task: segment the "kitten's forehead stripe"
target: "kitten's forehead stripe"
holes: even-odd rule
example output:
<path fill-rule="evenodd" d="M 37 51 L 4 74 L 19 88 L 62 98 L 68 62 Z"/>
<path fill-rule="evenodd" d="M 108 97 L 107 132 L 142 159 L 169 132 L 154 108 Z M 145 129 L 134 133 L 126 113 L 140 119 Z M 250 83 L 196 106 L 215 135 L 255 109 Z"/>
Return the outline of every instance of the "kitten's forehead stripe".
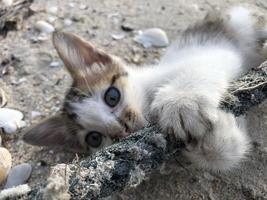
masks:
<path fill-rule="evenodd" d="M 113 75 L 111 81 L 111 85 L 115 85 L 113 84 L 120 78 L 126 76 L 128 76 L 128 73 L 126 72 L 122 72 L 124 73 L 120 73 Z"/>

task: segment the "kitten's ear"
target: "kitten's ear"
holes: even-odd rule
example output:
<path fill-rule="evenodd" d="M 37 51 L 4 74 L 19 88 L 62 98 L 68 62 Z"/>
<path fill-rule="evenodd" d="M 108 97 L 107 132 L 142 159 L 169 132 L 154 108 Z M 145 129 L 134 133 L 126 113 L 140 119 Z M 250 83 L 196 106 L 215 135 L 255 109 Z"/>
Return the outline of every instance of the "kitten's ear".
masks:
<path fill-rule="evenodd" d="M 80 144 L 78 136 L 70 131 L 70 125 L 66 117 L 59 115 L 55 116 L 47 119 L 42 122 L 31 128 L 26 133 L 23 137 L 23 140 L 27 143 L 34 145 L 43 146 L 63 146 L 68 149 L 75 151 L 83 151 L 82 145 Z"/>
<path fill-rule="evenodd" d="M 108 67 L 113 61 L 112 57 L 103 51 L 98 49 L 88 42 L 81 38 L 75 35 L 70 33 L 60 32 L 54 32 L 53 37 L 53 43 L 59 55 L 63 61 L 68 70 L 74 79 L 79 78 L 88 72 L 93 65 L 96 64 L 100 65 L 102 67 Z"/>

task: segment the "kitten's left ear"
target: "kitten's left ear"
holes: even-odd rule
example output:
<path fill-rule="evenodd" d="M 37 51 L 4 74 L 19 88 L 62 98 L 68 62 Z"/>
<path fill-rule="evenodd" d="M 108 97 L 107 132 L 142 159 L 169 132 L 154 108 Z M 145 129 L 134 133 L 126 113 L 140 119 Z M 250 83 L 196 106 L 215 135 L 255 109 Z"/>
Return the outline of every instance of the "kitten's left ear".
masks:
<path fill-rule="evenodd" d="M 54 32 L 53 37 L 53 43 L 59 55 L 63 61 L 66 67 L 74 79 L 78 79 L 85 74 L 90 71 L 92 66 L 96 64 L 102 67 L 111 67 L 113 60 L 112 56 L 97 48 L 88 42 L 74 34 L 63 32 Z"/>

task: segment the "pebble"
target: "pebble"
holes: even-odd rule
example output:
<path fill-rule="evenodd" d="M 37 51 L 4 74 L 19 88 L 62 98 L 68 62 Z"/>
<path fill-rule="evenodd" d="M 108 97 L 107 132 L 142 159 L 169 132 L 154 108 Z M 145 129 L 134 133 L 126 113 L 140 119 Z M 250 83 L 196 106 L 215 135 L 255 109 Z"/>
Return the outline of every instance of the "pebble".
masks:
<path fill-rule="evenodd" d="M 53 7 L 48 7 L 46 10 L 46 12 L 52 14 L 56 14 L 58 11 L 58 7 L 56 6 L 51 6 Z"/>
<path fill-rule="evenodd" d="M 52 25 L 45 21 L 37 21 L 36 25 L 35 23 L 35 28 L 39 31 L 45 33 L 50 33 L 55 31 L 55 29 Z"/>
<path fill-rule="evenodd" d="M 71 2 L 68 4 L 70 8 L 74 8 L 75 7 L 75 3 Z"/>
<path fill-rule="evenodd" d="M 139 31 L 139 33 L 134 39 L 137 43 L 142 44 L 145 48 L 156 47 L 164 47 L 168 46 L 169 42 L 168 38 L 166 34 L 162 29 L 156 28 L 152 28 L 143 31 Z"/>
<path fill-rule="evenodd" d="M 11 169 L 8 175 L 7 180 L 5 185 L 5 189 L 18 186 L 26 183 L 30 176 L 32 172 L 32 167 L 31 165 L 27 163 L 22 163 L 24 164 L 17 165 Z"/>
<path fill-rule="evenodd" d="M 27 81 L 28 80 L 24 77 L 22 78 L 21 78 L 17 80 L 12 80 L 11 83 L 17 86 L 22 84 L 23 83 Z"/>
<path fill-rule="evenodd" d="M 33 36 L 29 39 L 34 43 L 43 42 L 48 40 L 49 39 L 46 33 L 41 33 L 37 36 Z"/>
<path fill-rule="evenodd" d="M 7 176 L 8 176 L 12 163 L 12 159 L 11 155 L 7 149 L 2 147 L 0 147 L 0 185 L 5 181 Z"/>
<path fill-rule="evenodd" d="M 31 111 L 31 119 L 34 119 L 42 115 L 39 111 Z"/>
<path fill-rule="evenodd" d="M 126 32 L 131 32 L 135 29 L 133 27 L 127 24 L 122 24 L 121 27 L 122 30 Z"/>
<path fill-rule="evenodd" d="M 64 24 L 65 26 L 69 26 L 72 25 L 73 21 L 70 19 L 64 19 Z"/>
<path fill-rule="evenodd" d="M 84 4 L 80 4 L 79 7 L 80 10 L 84 10 L 88 8 L 88 6 Z"/>
<path fill-rule="evenodd" d="M 37 38 L 37 40 L 42 42 L 45 41 L 49 39 L 46 33 L 41 33 Z"/>
<path fill-rule="evenodd" d="M 51 62 L 49 65 L 49 67 L 53 68 L 57 68 L 62 64 L 60 62 L 54 61 L 55 62 Z"/>
<path fill-rule="evenodd" d="M 5 108 L 0 108 L 0 127 L 3 128 L 4 132 L 9 134 L 13 133 L 19 128 L 23 127 L 25 124 L 26 123 L 22 120 L 23 118 L 23 114 L 19 111 L 13 109 Z"/>
<path fill-rule="evenodd" d="M 47 21 L 50 23 L 54 23 L 57 19 L 57 17 L 53 16 L 47 16 Z"/>

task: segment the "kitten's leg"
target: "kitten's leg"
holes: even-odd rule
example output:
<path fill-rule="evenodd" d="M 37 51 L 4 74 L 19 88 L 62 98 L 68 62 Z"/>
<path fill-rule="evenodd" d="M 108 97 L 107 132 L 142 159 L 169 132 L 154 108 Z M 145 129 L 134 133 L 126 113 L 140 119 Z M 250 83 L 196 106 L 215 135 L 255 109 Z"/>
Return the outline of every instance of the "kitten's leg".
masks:
<path fill-rule="evenodd" d="M 159 88 L 151 105 L 151 114 L 159 117 L 159 124 L 163 131 L 174 135 L 178 138 L 184 140 L 187 144 L 187 150 L 185 153 L 191 161 L 203 167 L 215 170 L 226 170 L 236 165 L 245 155 L 249 148 L 248 141 L 246 134 L 239 129 L 235 122 L 234 117 L 219 110 L 219 103 L 228 86 L 229 81 L 237 77 L 241 71 L 241 67 L 247 68 L 250 64 L 257 64 L 262 61 L 264 57 L 258 50 L 259 45 L 258 41 L 260 32 L 254 26 L 247 10 L 240 8 L 235 8 L 230 13 L 230 22 L 222 20 L 208 21 L 202 24 L 187 30 L 178 43 L 177 52 L 179 59 L 183 59 L 183 57 L 179 57 L 179 48 L 181 48 L 184 56 L 188 47 L 191 50 L 194 45 L 203 47 L 215 44 L 213 47 L 227 51 L 214 53 L 213 51 L 206 54 L 213 54 L 205 61 L 205 55 L 201 56 L 196 59 L 190 59 L 183 65 L 179 65 L 177 79 Z M 194 55 L 200 53 L 194 50 Z M 192 55 L 190 51 L 186 53 Z M 165 58 L 165 63 L 169 62 Z"/>
<path fill-rule="evenodd" d="M 198 166 L 203 168 L 210 169 L 215 171 L 220 170 L 227 170 L 231 168 L 236 166 L 245 156 L 248 153 L 250 145 L 249 140 L 247 136 L 244 131 L 238 126 L 234 117 L 232 114 L 219 111 L 218 114 L 218 120 L 214 123 L 211 131 L 206 133 L 206 135 L 198 141 L 192 142 L 188 144 L 186 149 L 183 153 L 187 158 Z"/>
<path fill-rule="evenodd" d="M 244 131 L 243 131 L 238 127 L 232 114 L 221 111 L 216 104 L 216 97 L 212 99 L 212 95 L 216 92 L 205 92 L 207 93 L 184 91 L 179 90 L 173 84 L 161 88 L 158 92 L 151 106 L 151 110 L 153 114 L 158 116 L 158 122 L 163 132 L 164 133 L 173 135 L 178 139 L 182 139 L 186 145 L 186 149 L 183 153 L 188 157 L 190 161 L 198 166 L 212 170 L 227 170 L 237 165 L 245 156 L 249 149 L 249 141 Z M 200 81 L 198 85 L 202 85 Z"/>

